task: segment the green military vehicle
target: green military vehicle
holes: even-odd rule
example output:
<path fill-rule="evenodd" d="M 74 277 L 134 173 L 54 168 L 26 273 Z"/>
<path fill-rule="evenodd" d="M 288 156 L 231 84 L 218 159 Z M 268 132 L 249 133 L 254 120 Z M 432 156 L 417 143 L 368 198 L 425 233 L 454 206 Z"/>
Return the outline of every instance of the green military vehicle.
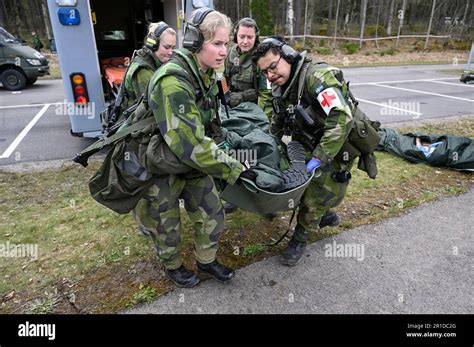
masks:
<path fill-rule="evenodd" d="M 15 91 L 23 89 L 26 86 L 35 83 L 38 77 L 43 76 L 49 73 L 49 68 L 47 59 L 39 52 L 28 46 L 0 26 L 0 81 L 7 90 Z"/>

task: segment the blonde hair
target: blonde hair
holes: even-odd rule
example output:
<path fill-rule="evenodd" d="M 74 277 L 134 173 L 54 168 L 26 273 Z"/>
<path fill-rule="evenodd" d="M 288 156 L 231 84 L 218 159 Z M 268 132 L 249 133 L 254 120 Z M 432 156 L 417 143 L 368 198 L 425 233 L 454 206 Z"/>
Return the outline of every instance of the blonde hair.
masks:
<path fill-rule="evenodd" d="M 224 27 L 229 29 L 229 32 L 232 28 L 232 23 L 230 18 L 224 14 L 220 12 L 214 10 L 205 16 L 205 17 L 199 28 L 204 38 L 204 42 L 209 42 L 214 38 L 216 31 L 218 27 Z M 196 12 L 195 10 L 191 16 L 191 20 L 192 22 L 195 16 Z"/>
<path fill-rule="evenodd" d="M 150 23 L 148 27 L 148 33 L 154 33 L 157 27 L 161 24 L 166 23 L 164 22 L 156 22 L 154 23 Z M 176 36 L 176 32 L 173 28 L 169 27 L 170 28 L 165 29 L 161 35 L 162 35 L 165 33 L 172 34 L 170 35 Z"/>

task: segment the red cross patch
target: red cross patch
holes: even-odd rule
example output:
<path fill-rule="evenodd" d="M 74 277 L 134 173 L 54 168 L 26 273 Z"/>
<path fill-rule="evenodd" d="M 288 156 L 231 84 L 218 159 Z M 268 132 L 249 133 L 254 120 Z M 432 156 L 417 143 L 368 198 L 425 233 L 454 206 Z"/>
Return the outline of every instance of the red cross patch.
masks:
<path fill-rule="evenodd" d="M 338 94 L 334 88 L 327 88 L 318 94 L 317 98 L 322 107 L 326 114 L 329 114 L 332 108 L 337 107 L 342 105 L 341 101 L 338 95 Z"/>

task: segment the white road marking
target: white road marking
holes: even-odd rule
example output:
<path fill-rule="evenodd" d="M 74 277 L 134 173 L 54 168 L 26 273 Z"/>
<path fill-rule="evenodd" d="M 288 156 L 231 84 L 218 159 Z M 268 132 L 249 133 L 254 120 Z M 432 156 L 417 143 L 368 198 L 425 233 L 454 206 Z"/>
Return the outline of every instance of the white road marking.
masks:
<path fill-rule="evenodd" d="M 370 83 L 370 85 L 386 88 L 408 91 L 416 93 L 431 95 L 447 98 L 465 101 L 472 102 L 474 102 L 474 100 L 470 99 L 463 98 L 457 97 L 441 94 L 428 92 L 411 89 L 398 87 L 382 85 L 377 83 Z"/>
<path fill-rule="evenodd" d="M 371 82 L 355 83 L 350 83 L 350 86 L 363 85 L 371 85 L 375 83 L 380 84 L 400 83 L 413 82 L 433 81 L 443 80 L 447 80 L 460 79 L 457 77 L 447 77 L 445 78 L 423 79 L 400 80 L 390 81 Z"/>
<path fill-rule="evenodd" d="M 4 106 L 0 106 L 0 109 L 8 109 L 19 108 L 34 107 L 43 106 L 47 104 L 23 104 L 25 105 L 20 105 Z M 58 102 L 54 103 L 49 103 L 49 105 L 53 105 L 64 104 L 64 102 Z"/>
<path fill-rule="evenodd" d="M 443 84 L 452 85 L 463 87 L 474 88 L 474 86 L 471 86 L 461 82 L 457 83 L 453 83 L 441 81 L 437 81 L 433 80 L 434 81 L 427 81 L 427 82 Z"/>
<path fill-rule="evenodd" d="M 399 110 L 404 112 L 409 113 L 420 116 L 423 114 L 421 113 L 404 109 L 384 104 L 378 103 L 371 101 L 358 98 L 357 97 L 357 101 L 361 101 L 366 103 L 373 104 L 379 106 L 381 106 L 385 108 L 389 108 Z"/>
<path fill-rule="evenodd" d="M 4 159 L 9 157 L 16 148 L 27 134 L 43 115 L 47 110 L 49 108 L 50 104 L 45 104 L 43 107 L 21 132 L 10 145 L 6 150 L 0 157 L 0 159 Z"/>

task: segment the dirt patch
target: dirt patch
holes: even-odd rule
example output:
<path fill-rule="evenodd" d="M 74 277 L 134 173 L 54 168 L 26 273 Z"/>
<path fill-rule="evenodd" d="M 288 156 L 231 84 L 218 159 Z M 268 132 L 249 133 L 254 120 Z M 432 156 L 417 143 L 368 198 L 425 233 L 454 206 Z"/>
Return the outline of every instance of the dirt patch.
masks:
<path fill-rule="evenodd" d="M 311 53 L 310 56 L 317 60 L 322 60 L 329 64 L 346 68 L 358 66 L 375 66 L 392 65 L 429 64 L 455 64 L 460 65 L 459 68 L 462 69 L 464 64 L 467 60 L 469 52 L 463 51 L 447 51 L 443 52 L 406 52 L 389 55 L 385 55 L 381 56 L 380 54 L 367 52 L 365 53 L 357 53 L 349 55 L 341 52 L 333 54 L 322 55 L 317 53 Z"/>

